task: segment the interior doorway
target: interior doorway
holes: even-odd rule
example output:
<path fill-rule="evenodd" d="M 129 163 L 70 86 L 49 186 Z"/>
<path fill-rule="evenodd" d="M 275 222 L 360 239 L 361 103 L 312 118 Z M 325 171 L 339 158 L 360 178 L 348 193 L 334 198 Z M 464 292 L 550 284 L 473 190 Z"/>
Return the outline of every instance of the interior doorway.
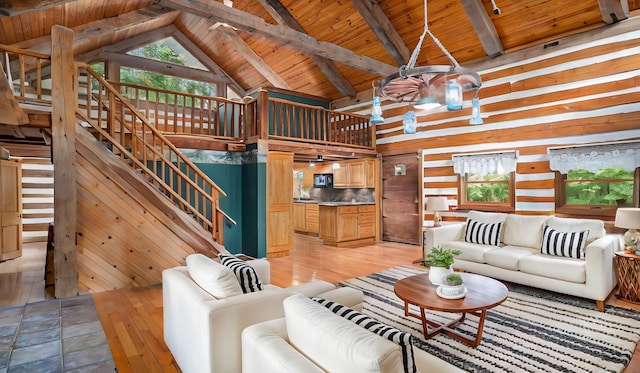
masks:
<path fill-rule="evenodd" d="M 419 174 L 419 153 L 411 153 L 395 155 L 382 155 L 382 239 L 386 241 L 392 241 L 419 245 L 421 242 L 420 195 Z"/>

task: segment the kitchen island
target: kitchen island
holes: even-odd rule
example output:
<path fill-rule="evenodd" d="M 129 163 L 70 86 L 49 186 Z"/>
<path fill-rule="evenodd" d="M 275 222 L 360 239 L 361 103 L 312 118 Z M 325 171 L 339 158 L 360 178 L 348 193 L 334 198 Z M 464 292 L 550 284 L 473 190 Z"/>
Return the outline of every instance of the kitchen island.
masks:
<path fill-rule="evenodd" d="M 345 246 L 349 245 L 374 242 L 375 238 L 375 202 L 319 202 L 319 237 L 323 240 L 325 245 L 338 246 Z"/>

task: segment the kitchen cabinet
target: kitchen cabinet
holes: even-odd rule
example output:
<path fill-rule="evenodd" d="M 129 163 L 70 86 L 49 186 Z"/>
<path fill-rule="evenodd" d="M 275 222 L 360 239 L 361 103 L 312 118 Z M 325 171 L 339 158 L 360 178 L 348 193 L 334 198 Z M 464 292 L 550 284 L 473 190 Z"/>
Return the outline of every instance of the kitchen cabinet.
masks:
<path fill-rule="evenodd" d="M 333 170 L 334 178 L 334 188 L 375 188 L 375 159 L 364 159 L 362 160 L 356 160 L 339 162 L 340 168 L 335 169 Z"/>
<path fill-rule="evenodd" d="M 294 229 L 296 232 L 313 234 L 316 235 L 319 233 L 319 208 L 318 203 L 307 202 L 294 203 L 293 213 Z"/>
<path fill-rule="evenodd" d="M 305 203 L 293 203 L 293 226 L 295 231 L 302 232 L 306 232 L 306 218 Z"/>
<path fill-rule="evenodd" d="M 267 243 L 266 248 L 267 258 L 288 255 L 289 251 L 293 246 L 293 153 L 277 152 L 268 152 L 266 162 L 266 240 Z"/>
<path fill-rule="evenodd" d="M 319 207 L 320 221 L 320 237 L 326 245 L 339 246 L 356 243 L 373 242 L 375 235 L 375 205 L 325 205 L 321 204 Z"/>
<path fill-rule="evenodd" d="M 22 256 L 22 226 L 21 179 L 22 175 L 20 163 L 3 159 L 0 163 L 0 261 L 12 259 Z"/>

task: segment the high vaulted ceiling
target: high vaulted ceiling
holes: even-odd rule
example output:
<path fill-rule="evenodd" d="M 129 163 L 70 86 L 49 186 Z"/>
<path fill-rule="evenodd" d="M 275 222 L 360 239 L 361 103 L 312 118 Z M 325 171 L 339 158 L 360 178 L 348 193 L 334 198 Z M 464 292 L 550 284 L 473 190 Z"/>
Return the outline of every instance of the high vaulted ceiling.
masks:
<path fill-rule="evenodd" d="M 214 0 L 32 0 L 26 1 L 0 0 L 0 43 L 47 53 L 51 50 L 49 34 L 53 24 L 60 24 L 75 30 L 74 52 L 78 58 L 89 62 L 109 58 L 131 65 L 140 64 L 121 52 L 172 34 L 211 70 L 208 75 L 178 68 L 181 74 L 192 74 L 203 79 L 226 82 L 241 94 L 261 86 L 284 88 L 334 100 L 371 89 L 372 83 L 396 71 L 400 65 L 406 64 L 424 29 L 423 0 L 234 0 L 232 9 Z M 429 29 L 461 65 L 538 45 L 550 45 L 558 38 L 591 30 L 639 14 L 640 0 L 493 0 L 500 13 L 495 11 L 491 0 L 428 0 Z M 428 36 L 422 46 L 417 65 L 448 64 L 448 60 Z M 160 65 L 148 67 L 160 71 L 174 68 Z"/>

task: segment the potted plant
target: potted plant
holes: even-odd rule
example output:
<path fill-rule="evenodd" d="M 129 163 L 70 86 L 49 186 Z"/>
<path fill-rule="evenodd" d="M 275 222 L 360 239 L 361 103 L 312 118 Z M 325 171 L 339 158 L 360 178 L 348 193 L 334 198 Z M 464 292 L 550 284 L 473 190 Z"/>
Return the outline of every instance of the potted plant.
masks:
<path fill-rule="evenodd" d="M 448 249 L 437 246 L 431 249 L 429 253 L 427 253 L 426 258 L 423 262 L 425 266 L 430 266 L 429 275 L 429 280 L 435 285 L 441 285 L 443 282 L 443 278 L 448 274 L 454 272 L 451 266 L 454 262 L 454 256 L 462 254 L 461 250 Z"/>
<path fill-rule="evenodd" d="M 465 290 L 465 286 L 463 284 L 462 278 L 460 274 L 456 273 L 450 273 L 444 277 L 443 284 L 438 288 L 441 294 L 447 297 L 455 297 L 459 296 L 463 294 Z"/>

